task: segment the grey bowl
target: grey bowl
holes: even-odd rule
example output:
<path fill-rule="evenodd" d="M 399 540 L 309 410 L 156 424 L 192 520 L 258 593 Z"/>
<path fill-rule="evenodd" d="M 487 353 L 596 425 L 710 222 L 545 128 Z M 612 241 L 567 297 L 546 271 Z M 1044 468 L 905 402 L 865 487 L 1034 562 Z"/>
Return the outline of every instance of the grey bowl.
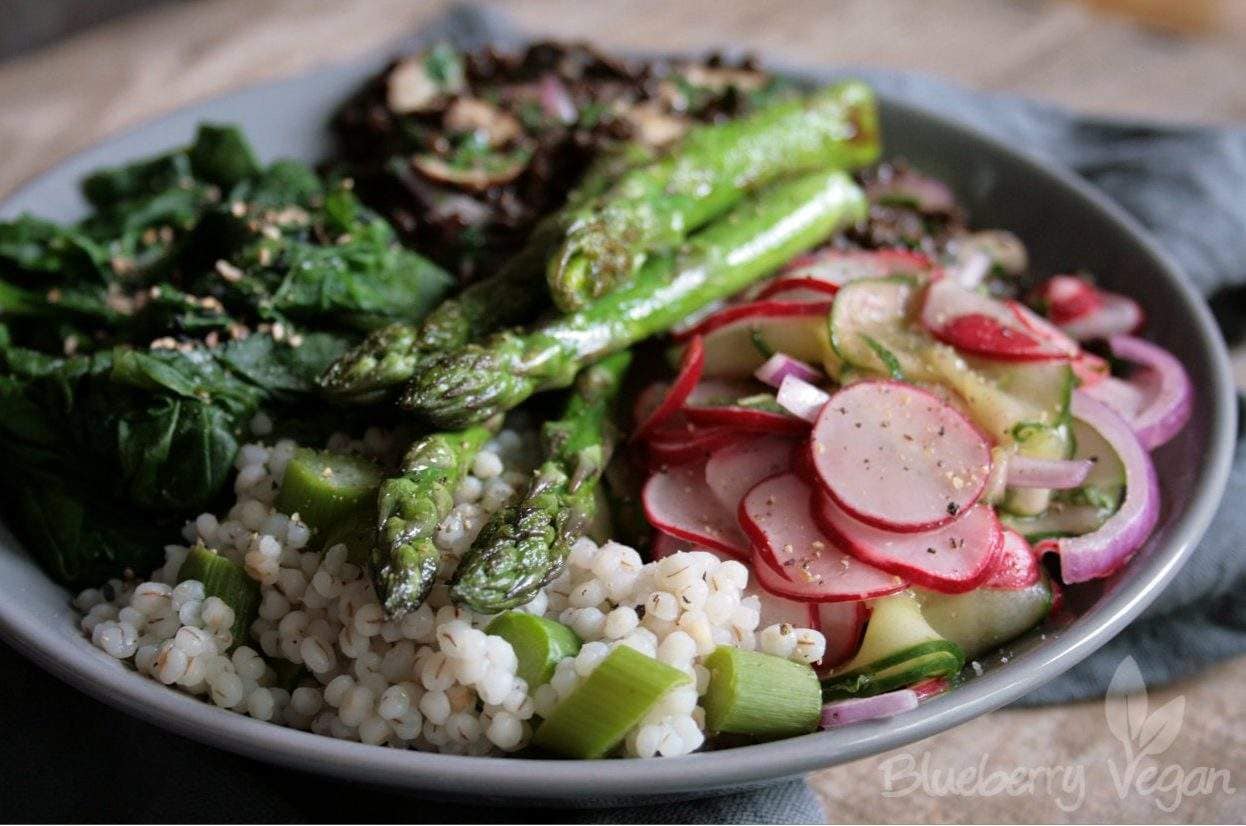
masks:
<path fill-rule="evenodd" d="M 477 758 L 394 751 L 316 736 L 229 713 L 139 677 L 99 651 L 80 635 L 67 592 L 46 578 L 5 527 L 0 524 L 0 634 L 50 672 L 99 699 L 178 734 L 265 761 L 355 781 L 434 796 L 481 800 L 482 789 L 493 801 L 581 806 L 647 802 L 739 789 L 870 755 L 924 738 L 1006 704 L 1065 671 L 1108 641 L 1147 606 L 1178 571 L 1207 527 L 1223 491 L 1231 457 L 1236 410 L 1226 351 L 1207 308 L 1176 268 L 1131 218 L 1090 186 L 1066 172 L 930 113 L 884 98 L 886 149 L 951 182 L 980 224 L 1011 229 L 1024 238 L 1040 271 L 1084 266 L 1137 297 L 1149 311 L 1150 334 L 1184 361 L 1199 392 L 1193 419 L 1181 435 L 1162 449 L 1164 506 L 1157 532 L 1126 570 L 1101 585 L 1075 590 L 1070 601 L 1075 618 L 1011 645 L 1006 663 L 993 656 L 980 676 L 898 718 L 772 743 L 671 759 L 599 762 Z M 379 64 L 369 61 L 253 88 L 186 108 L 74 157 L 13 194 L 0 208 L 0 218 L 27 211 L 62 220 L 75 218 L 84 208 L 75 188 L 83 173 L 99 165 L 112 164 L 188 141 L 199 120 L 236 121 L 244 126 L 263 156 L 316 159 L 327 149 L 324 125 L 332 107 Z"/>

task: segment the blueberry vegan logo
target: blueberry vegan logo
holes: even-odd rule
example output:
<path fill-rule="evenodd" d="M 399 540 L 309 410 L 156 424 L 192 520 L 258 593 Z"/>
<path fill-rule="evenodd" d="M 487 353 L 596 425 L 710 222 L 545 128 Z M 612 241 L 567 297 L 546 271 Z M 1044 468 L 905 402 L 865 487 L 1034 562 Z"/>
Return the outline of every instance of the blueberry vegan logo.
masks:
<path fill-rule="evenodd" d="M 1191 768 L 1174 763 L 1160 764 L 1160 758 L 1173 744 L 1181 731 L 1185 712 L 1185 696 L 1178 696 L 1153 711 L 1149 710 L 1148 692 L 1137 664 L 1132 656 L 1128 656 L 1118 666 L 1110 683 L 1105 700 L 1105 713 L 1109 731 L 1122 745 L 1125 759 L 1122 765 L 1112 758 L 1107 759 L 1107 767 L 1117 794 L 1122 800 L 1131 793 L 1152 798 L 1158 808 L 1165 812 L 1174 812 L 1186 797 L 1214 794 L 1220 787 L 1227 795 L 1235 792 L 1228 769 L 1199 766 Z"/>
<path fill-rule="evenodd" d="M 1120 800 L 1143 799 L 1167 814 L 1175 812 L 1189 797 L 1236 794 L 1229 769 L 1187 765 L 1162 759 L 1179 737 L 1185 719 L 1186 699 L 1180 695 L 1152 711 L 1147 690 L 1136 660 L 1130 655 L 1119 664 L 1110 682 L 1104 706 L 1108 732 L 1122 746 L 1104 761 L 1024 765 L 1002 764 L 985 751 L 974 760 L 959 752 L 949 765 L 940 765 L 937 754 L 928 749 L 918 757 L 910 753 L 894 754 L 879 764 L 884 798 L 905 797 L 919 793 L 932 797 L 1045 797 L 1067 813 L 1082 808 L 1091 789 L 1106 791 L 1107 782 Z M 1107 778 L 1102 775 L 1105 762 Z"/>

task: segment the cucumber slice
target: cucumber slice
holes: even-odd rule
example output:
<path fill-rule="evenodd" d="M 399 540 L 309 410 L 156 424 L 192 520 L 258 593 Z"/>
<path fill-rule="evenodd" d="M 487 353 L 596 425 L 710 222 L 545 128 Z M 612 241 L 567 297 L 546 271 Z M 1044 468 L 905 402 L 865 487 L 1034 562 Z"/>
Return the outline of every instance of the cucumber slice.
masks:
<path fill-rule="evenodd" d="M 1051 459 L 1071 459 L 1074 445 L 1070 427 L 1066 424 L 1049 424 L 1028 421 L 1012 428 L 1017 454 L 1034 458 Z M 1038 488 L 1008 489 L 1002 505 L 1003 509 L 1017 516 L 1030 516 L 1040 514 L 1048 508 L 1052 499 L 1052 491 Z"/>
<path fill-rule="evenodd" d="M 567 657 L 576 655 L 580 650 L 581 642 L 576 633 L 566 626 L 553 620 L 519 611 L 507 611 L 494 618 L 486 628 L 486 634 L 501 637 L 511 644 L 518 660 L 517 675 L 526 681 L 530 691 L 550 681 L 558 662 Z"/>
<path fill-rule="evenodd" d="M 962 650 L 954 643 L 942 637 L 923 617 L 919 603 L 910 590 L 874 601 L 861 647 L 854 658 L 822 682 L 824 700 L 856 696 L 869 696 L 897 689 L 931 677 L 955 675 L 963 667 L 965 658 Z"/>
<path fill-rule="evenodd" d="M 690 679 L 685 673 L 645 655 L 626 645 L 618 645 L 593 671 L 586 680 L 561 702 L 536 730 L 532 741 L 535 746 L 566 757 L 581 759 L 595 759 L 604 757 L 614 750 L 665 693 L 677 686 L 689 683 Z"/>
<path fill-rule="evenodd" d="M 1022 424 L 1039 424 L 1055 427 L 1067 422 L 1073 379 L 1071 368 L 1065 362 L 993 362 L 965 357 L 945 345 L 932 343 L 925 352 L 926 361 L 937 375 L 937 379 L 947 384 L 963 398 L 975 423 L 999 442 L 1008 442 L 1015 439 L 1014 430 Z"/>
<path fill-rule="evenodd" d="M 382 475 L 374 463 L 360 456 L 299 448 L 289 462 L 273 507 L 286 514 L 299 514 L 302 520 L 315 531 L 322 533 L 375 499 Z"/>
<path fill-rule="evenodd" d="M 232 628 L 233 638 L 231 649 L 249 639 L 251 625 L 256 617 L 261 599 L 260 584 L 248 575 L 244 568 L 201 544 L 193 546 L 179 570 L 178 582 L 196 580 L 203 584 L 205 597 L 216 596 L 232 608 L 235 613 L 235 621 Z"/>
<path fill-rule="evenodd" d="M 919 289 L 919 280 L 906 276 L 891 276 L 883 278 L 862 279 L 845 284 L 836 294 L 828 322 L 830 344 L 839 360 L 851 367 L 894 378 L 917 381 L 935 378 L 922 356 L 932 341 L 911 324 Z"/>
<path fill-rule="evenodd" d="M 819 725 L 822 702 L 821 686 L 812 667 L 767 654 L 720 645 L 703 663 L 711 671 L 711 679 L 703 701 L 708 729 L 715 733 L 725 732 L 763 739 L 780 739 L 814 731 Z"/>
<path fill-rule="evenodd" d="M 960 647 L 967 658 L 975 658 L 1020 636 L 1043 621 L 1051 611 L 1052 591 L 1045 573 L 1037 582 L 1026 588 L 1011 590 L 983 588 L 961 594 L 950 595 L 926 591 L 918 591 L 922 613 L 926 620 L 939 634 Z"/>

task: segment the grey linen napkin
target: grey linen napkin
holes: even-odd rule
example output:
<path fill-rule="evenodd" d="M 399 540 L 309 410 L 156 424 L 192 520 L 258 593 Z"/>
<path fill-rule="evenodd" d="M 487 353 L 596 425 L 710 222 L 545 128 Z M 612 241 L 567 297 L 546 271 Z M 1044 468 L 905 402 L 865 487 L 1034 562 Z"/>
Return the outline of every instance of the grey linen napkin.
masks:
<path fill-rule="evenodd" d="M 44 673 L 6 647 L 0 645 L 0 727 L 9 745 L 0 751 L 0 808 L 9 820 L 353 822 L 809 823 L 825 819 L 815 797 L 800 780 L 693 802 L 627 808 L 535 811 L 421 801 L 267 766 L 170 735 L 85 697 Z M 1082 117 L 1047 105 L 966 91 L 925 77 L 866 71 L 856 73 L 891 95 L 934 110 L 1072 168 L 1107 192 L 1148 227 L 1213 302 L 1231 339 L 1246 332 L 1246 301 L 1241 290 L 1246 283 L 1246 131 L 1121 122 Z M 1179 576 L 1147 613 L 1094 657 L 1025 699 L 1026 703 L 1059 702 L 1102 694 L 1117 662 L 1131 652 L 1151 685 L 1191 673 L 1201 666 L 1246 650 L 1246 555 L 1238 552 L 1246 538 L 1246 512 L 1223 506 L 1207 536 Z M 489 40 L 515 43 L 516 31 L 495 13 L 466 7 L 427 27 L 412 45 L 447 36 L 471 46 Z M 1225 502 L 1240 502 L 1246 490 L 1246 453 L 1239 447 Z"/>

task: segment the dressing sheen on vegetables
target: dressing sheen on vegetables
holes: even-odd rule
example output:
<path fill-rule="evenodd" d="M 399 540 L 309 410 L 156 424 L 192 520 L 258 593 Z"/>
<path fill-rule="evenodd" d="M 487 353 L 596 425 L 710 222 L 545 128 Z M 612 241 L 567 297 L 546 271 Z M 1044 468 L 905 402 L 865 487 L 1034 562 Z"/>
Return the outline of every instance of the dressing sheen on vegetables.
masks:
<path fill-rule="evenodd" d="M 1159 522 L 1163 498 L 1151 452 L 1180 437 L 1197 401 L 1178 359 L 1139 336 L 1148 309 L 1081 274 L 1034 273 L 1022 240 L 1003 230 L 970 231 L 952 188 L 901 162 L 879 161 L 884 136 L 873 91 L 855 80 L 812 90 L 736 61 L 619 61 L 583 45 L 465 53 L 445 43 L 396 60 L 336 111 L 334 153 L 319 166 L 261 161 L 235 127 L 205 123 L 189 145 L 86 177 L 87 218 L 68 227 L 24 215 L 0 227 L 0 482 L 5 518 L 52 577 L 82 590 L 74 600 L 92 645 L 149 679 L 251 718 L 368 744 L 476 756 L 530 753 L 559 758 L 660 757 L 888 721 L 928 702 L 955 703 L 956 686 L 1060 621 L 1062 588 L 1112 576 L 1144 546 Z"/>

